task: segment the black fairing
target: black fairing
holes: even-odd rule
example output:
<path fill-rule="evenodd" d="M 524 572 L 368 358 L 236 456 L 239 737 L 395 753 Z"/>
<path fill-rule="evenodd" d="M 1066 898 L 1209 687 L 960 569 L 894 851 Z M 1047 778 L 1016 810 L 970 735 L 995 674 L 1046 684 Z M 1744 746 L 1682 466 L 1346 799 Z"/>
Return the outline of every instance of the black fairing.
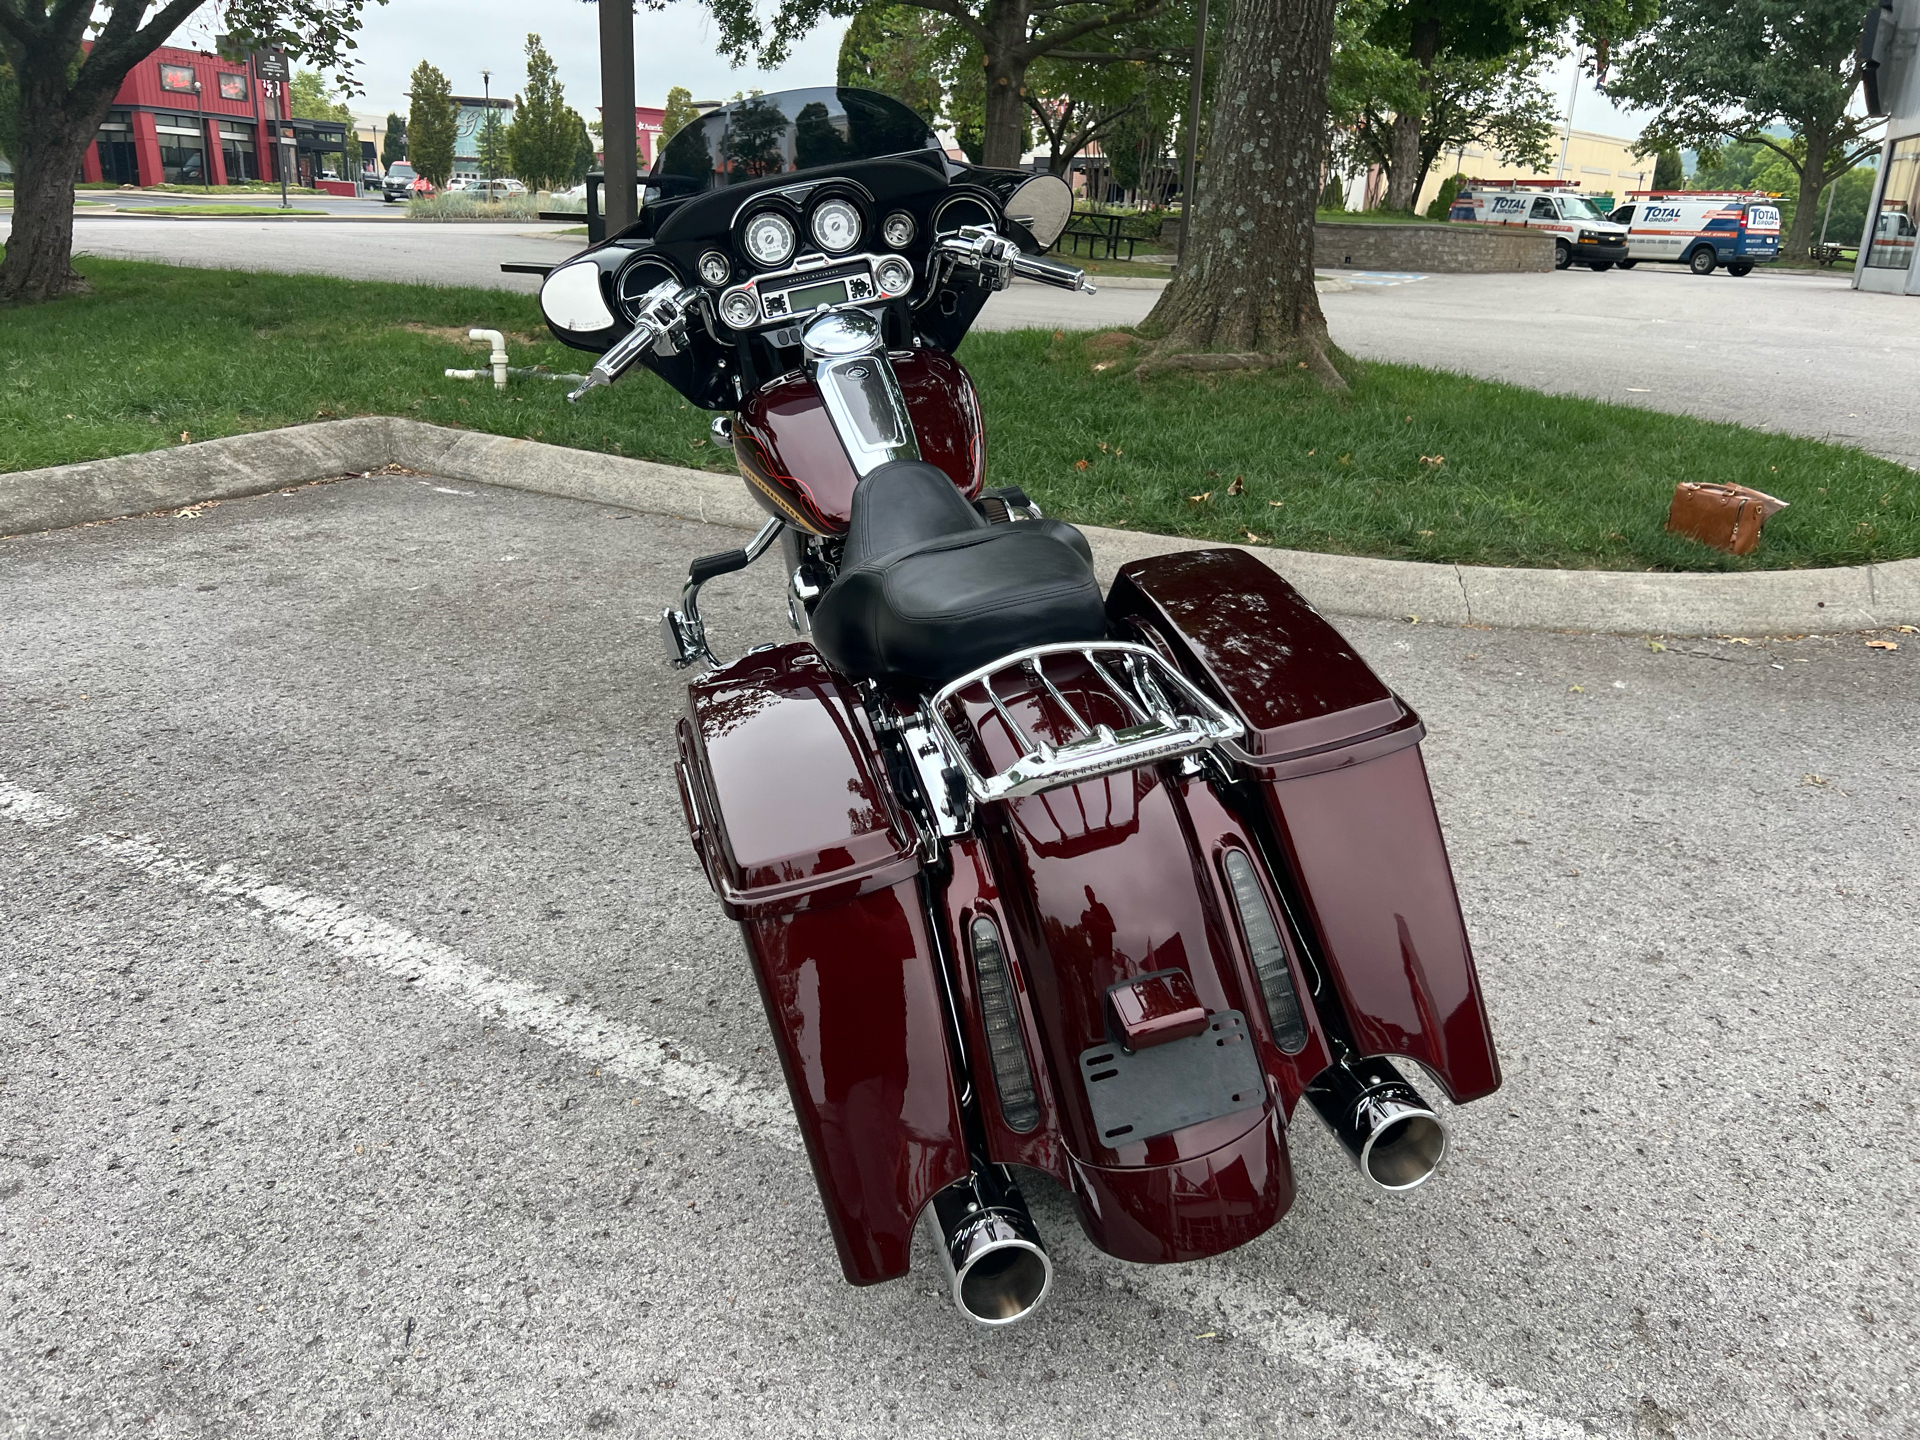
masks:
<path fill-rule="evenodd" d="M 860 250 L 882 250 L 874 235 L 883 216 L 902 209 L 914 216 L 914 241 L 898 251 L 914 264 L 916 287 L 906 298 L 868 307 L 880 316 L 889 347 L 930 346 L 950 353 L 957 348 L 992 292 L 970 271 L 957 272 L 936 290 L 929 287 L 935 215 L 950 199 L 971 198 L 1029 254 L 1041 251 L 1023 227 L 1003 215 L 1006 198 L 1029 175 L 957 163 L 930 144 L 918 147 L 912 112 L 885 97 L 845 89 L 789 92 L 760 98 L 803 117 L 815 95 L 869 97 L 867 126 L 843 125 L 840 151 L 916 141 L 905 153 L 846 159 L 807 169 L 781 169 L 742 180 L 717 174 L 714 189 L 664 183 L 679 135 L 666 144 L 648 182 L 647 202 L 637 222 L 579 258 L 595 262 L 615 326 L 593 333 L 552 331 L 565 344 L 595 353 L 609 349 L 631 326 L 633 301 L 661 279 L 701 285 L 716 297 L 726 286 L 710 286 L 699 274 L 698 261 L 708 251 L 720 250 L 734 263 L 727 285 L 740 284 L 754 273 L 736 240 L 747 209 L 763 204 L 788 209 L 797 221 L 802 207 L 828 190 L 855 203 L 866 225 Z M 684 351 L 674 356 L 649 355 L 644 362 L 693 404 L 711 410 L 736 409 L 741 397 L 802 363 L 794 325 L 737 333 L 715 320 L 696 323 Z M 817 137 L 805 144 L 797 122 L 786 141 L 770 145 L 797 158 L 834 152 L 835 146 Z M 703 125 L 724 145 L 729 132 L 708 115 L 680 132 L 682 136 Z M 815 248 L 802 227 L 797 258 Z"/>
<path fill-rule="evenodd" d="M 939 685 L 1024 645 L 1104 639 L 1106 632 L 1104 605 L 1082 535 L 1060 522 L 989 523 L 963 498 L 943 471 L 918 461 L 898 461 L 874 469 L 855 490 L 841 572 L 812 615 L 812 638 L 823 655 L 847 676 Z"/>

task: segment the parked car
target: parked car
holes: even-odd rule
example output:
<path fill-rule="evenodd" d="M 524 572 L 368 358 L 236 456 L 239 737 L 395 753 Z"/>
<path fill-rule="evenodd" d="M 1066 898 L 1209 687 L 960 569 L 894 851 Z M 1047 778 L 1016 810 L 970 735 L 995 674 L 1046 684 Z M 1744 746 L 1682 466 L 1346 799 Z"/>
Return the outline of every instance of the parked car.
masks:
<path fill-rule="evenodd" d="M 528 193 L 526 186 L 518 180 L 509 178 L 496 178 L 491 180 L 480 179 L 470 180 L 466 188 L 466 193 L 485 199 L 497 200 Z"/>
<path fill-rule="evenodd" d="M 1686 264 L 1695 275 L 1709 275 L 1721 264 L 1736 278 L 1749 274 L 1756 264 L 1772 263 L 1778 256 L 1782 217 L 1774 196 L 1739 192 L 1658 192 L 1632 195 L 1630 203 L 1612 211 L 1609 219 L 1628 226 L 1628 258 L 1619 263 L 1626 269 L 1642 261 Z"/>
<path fill-rule="evenodd" d="M 1537 185 L 1476 183 L 1457 192 L 1448 220 L 1521 225 L 1547 231 L 1555 238 L 1555 269 L 1566 269 L 1577 262 L 1599 272 L 1628 259 L 1627 226 L 1610 222 L 1583 195 Z"/>
<path fill-rule="evenodd" d="M 389 166 L 382 184 L 383 197 L 386 203 L 407 199 L 411 188 L 418 177 L 416 172 L 410 164 L 400 161 Z"/>

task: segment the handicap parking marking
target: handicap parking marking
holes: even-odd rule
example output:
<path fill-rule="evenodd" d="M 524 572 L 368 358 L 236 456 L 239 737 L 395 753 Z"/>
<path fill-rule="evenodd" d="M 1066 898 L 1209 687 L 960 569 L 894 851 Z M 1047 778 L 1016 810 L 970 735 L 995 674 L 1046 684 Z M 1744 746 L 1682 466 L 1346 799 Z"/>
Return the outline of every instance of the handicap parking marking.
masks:
<path fill-rule="evenodd" d="M 1388 286 L 1422 281 L 1430 277 L 1426 274 L 1420 273 L 1388 272 L 1354 272 L 1341 276 L 1348 283 L 1359 285 Z"/>

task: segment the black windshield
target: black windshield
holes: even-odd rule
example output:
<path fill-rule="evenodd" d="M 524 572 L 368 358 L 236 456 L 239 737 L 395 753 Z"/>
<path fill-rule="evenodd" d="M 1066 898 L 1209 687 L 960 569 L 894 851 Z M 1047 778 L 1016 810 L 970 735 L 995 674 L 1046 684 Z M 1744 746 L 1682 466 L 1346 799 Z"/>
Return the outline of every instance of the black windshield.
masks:
<path fill-rule="evenodd" d="M 773 93 L 732 102 L 685 126 L 664 145 L 648 178 L 649 189 L 661 195 L 675 195 L 753 181 L 770 176 L 940 147 L 927 121 L 903 104 L 875 91 L 853 88 L 818 87 Z"/>

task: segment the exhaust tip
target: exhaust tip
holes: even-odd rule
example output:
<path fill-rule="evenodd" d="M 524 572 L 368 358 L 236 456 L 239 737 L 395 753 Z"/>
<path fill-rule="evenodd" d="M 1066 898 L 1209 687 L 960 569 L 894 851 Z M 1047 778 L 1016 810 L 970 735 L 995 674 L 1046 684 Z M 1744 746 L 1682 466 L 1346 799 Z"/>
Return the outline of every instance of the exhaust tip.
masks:
<path fill-rule="evenodd" d="M 976 1323 L 988 1327 L 1002 1327 L 1022 1319 L 1040 1305 L 1050 1287 L 1052 1272 L 1051 1261 L 1042 1248 L 1021 1239 L 1011 1239 L 976 1250 L 964 1269 L 956 1273 L 953 1288 L 954 1298 L 961 1311 Z"/>
<path fill-rule="evenodd" d="M 1052 1281 L 1052 1265 L 1025 1204 L 1006 1167 L 992 1164 L 937 1193 L 928 1207 L 928 1220 L 948 1276 L 952 1297 L 963 1315 L 984 1328 L 999 1328 L 1016 1323 L 1031 1313 L 1043 1302 Z"/>
<path fill-rule="evenodd" d="M 1437 1169 L 1447 1149 L 1448 1134 L 1444 1123 L 1430 1110 L 1408 1110 L 1378 1127 L 1364 1144 L 1359 1160 L 1362 1173 L 1377 1187 L 1394 1193 L 1410 1190 L 1425 1182 Z"/>
<path fill-rule="evenodd" d="M 1356 1163 L 1365 1181 L 1386 1193 L 1405 1193 L 1424 1183 L 1437 1170 L 1448 1148 L 1448 1130 L 1437 1114 L 1386 1059 L 1374 1058 L 1336 1062 L 1317 1076 L 1306 1094 L 1312 1105 Z"/>

